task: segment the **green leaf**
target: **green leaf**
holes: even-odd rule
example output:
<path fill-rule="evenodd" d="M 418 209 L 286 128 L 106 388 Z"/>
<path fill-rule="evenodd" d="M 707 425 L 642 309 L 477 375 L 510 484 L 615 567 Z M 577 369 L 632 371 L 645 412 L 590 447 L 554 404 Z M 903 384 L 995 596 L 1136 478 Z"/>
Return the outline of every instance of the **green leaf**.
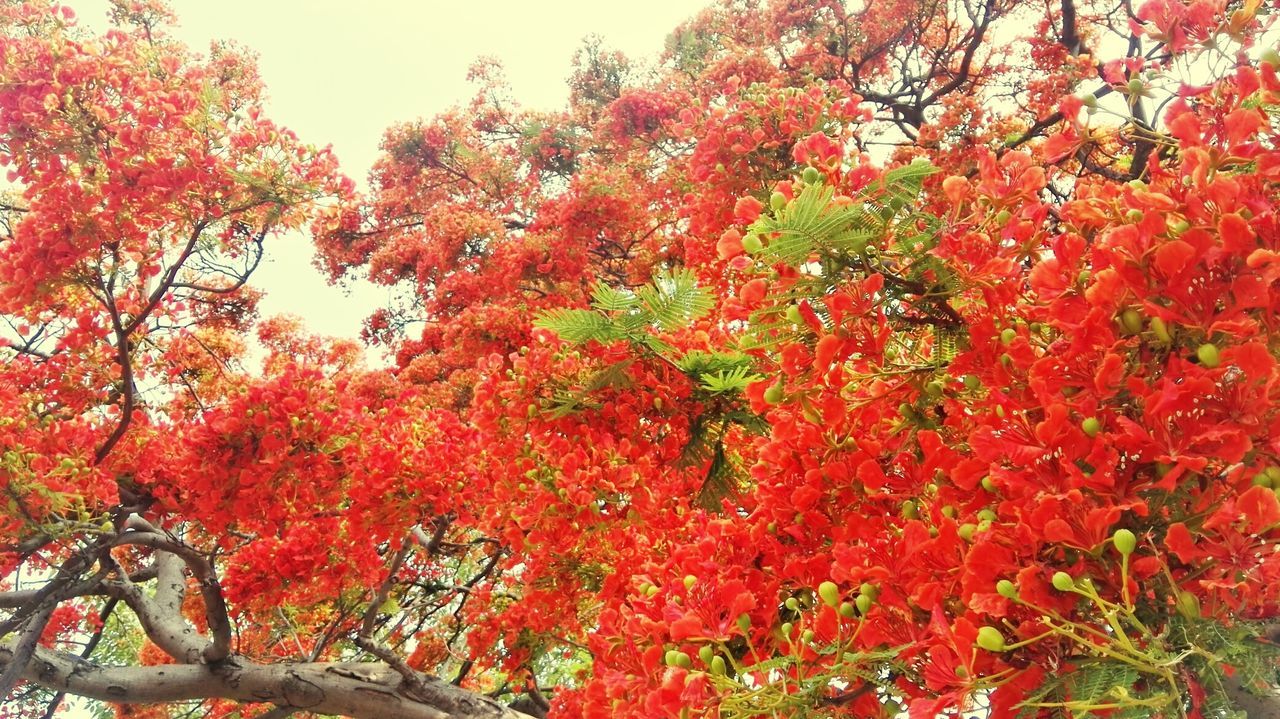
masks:
<path fill-rule="evenodd" d="M 743 673 L 766 673 L 770 671 L 790 666 L 796 662 L 791 656 L 777 656 L 743 668 Z"/>
<path fill-rule="evenodd" d="M 764 215 L 749 230 L 768 239 L 768 243 L 761 252 L 768 263 L 779 262 L 794 266 L 804 263 L 816 252 L 839 250 L 846 252 L 860 251 L 883 233 L 883 226 L 874 216 L 857 206 L 837 206 L 831 203 L 834 189 L 823 185 L 807 186 L 789 205 L 771 216 Z"/>
<path fill-rule="evenodd" d="M 591 310 L 558 308 L 546 311 L 534 320 L 534 326 L 552 331 L 568 342 L 583 343 L 590 341 L 605 342 L 622 338 L 608 318 Z"/>
<path fill-rule="evenodd" d="M 580 386 L 556 390 L 552 397 L 547 413 L 550 418 L 557 419 L 587 409 L 596 409 L 603 405 L 590 399 L 591 395 L 604 389 L 614 387 L 629 387 L 633 383 L 627 371 L 631 364 L 632 360 L 625 360 L 607 366 L 587 376 Z"/>
<path fill-rule="evenodd" d="M 664 341 L 652 335 L 648 335 L 641 340 L 641 344 L 647 347 L 657 354 L 663 356 L 670 356 L 676 353 L 676 348 Z"/>
<path fill-rule="evenodd" d="M 597 309 L 607 312 L 619 312 L 628 311 L 638 306 L 639 300 L 636 294 L 627 289 L 619 289 L 600 282 L 592 291 L 593 304 Z"/>
<path fill-rule="evenodd" d="M 714 307 L 714 298 L 707 292 L 697 287 L 696 277 L 692 270 L 682 268 L 667 272 L 660 272 L 651 284 L 640 289 L 635 293 L 653 323 L 665 330 L 673 330 L 686 326 L 693 321 L 702 317 Z"/>
<path fill-rule="evenodd" d="M 730 369 L 722 369 L 712 373 L 704 373 L 700 375 L 702 387 L 713 393 L 723 393 L 740 392 L 752 383 L 763 378 L 759 375 L 751 372 L 749 366 L 740 366 Z"/>
<path fill-rule="evenodd" d="M 909 204 L 917 199 L 922 188 L 924 179 L 940 171 L 937 167 L 926 161 L 916 161 L 891 169 L 885 173 L 880 183 L 880 187 L 887 193 L 891 203 L 895 200 L 905 204 Z"/>
<path fill-rule="evenodd" d="M 1139 678 L 1139 672 L 1129 665 L 1116 662 L 1095 662 L 1081 665 L 1067 677 L 1067 683 L 1072 701 L 1093 702 L 1102 698 L 1116 687 L 1132 688 Z"/>

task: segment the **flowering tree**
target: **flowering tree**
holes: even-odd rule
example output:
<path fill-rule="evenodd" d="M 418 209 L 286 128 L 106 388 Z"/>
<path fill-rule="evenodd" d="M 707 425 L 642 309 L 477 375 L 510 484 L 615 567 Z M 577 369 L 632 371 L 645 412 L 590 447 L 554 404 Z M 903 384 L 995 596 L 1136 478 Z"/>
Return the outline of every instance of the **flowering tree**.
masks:
<path fill-rule="evenodd" d="M 328 157 L 262 119 L 253 67 L 231 47 L 197 59 L 164 37 L 162 6 L 120 1 L 115 32 L 93 39 L 46 3 L 4 4 L 0 94 L 3 158 L 19 191 L 6 201 L 0 307 L 12 327 L 0 385 L 5 593 L 0 593 L 0 686 L 12 717 L 53 715 L 65 692 L 113 702 L 119 716 L 339 714 L 356 717 L 939 716 L 980 709 L 990 716 L 1226 717 L 1277 713 L 1274 619 L 1280 611 L 1280 417 L 1277 412 L 1280 231 L 1275 221 L 1280 54 L 1257 47 L 1272 20 L 1260 3 L 1178 2 L 723 2 L 677 28 L 658 67 L 642 68 L 591 40 L 577 53 L 568 107 L 552 114 L 524 110 L 506 96 L 499 67 L 477 64 L 478 98 L 453 113 L 389 129 L 368 197 L 355 197 Z M 323 268 L 400 287 L 402 300 L 368 319 L 366 340 L 394 351 L 394 370 L 365 369 L 353 344 L 313 337 L 285 319 L 255 323 L 248 278 L 269 235 L 311 221 Z M 243 368 L 250 331 L 267 351 L 260 377 Z"/>

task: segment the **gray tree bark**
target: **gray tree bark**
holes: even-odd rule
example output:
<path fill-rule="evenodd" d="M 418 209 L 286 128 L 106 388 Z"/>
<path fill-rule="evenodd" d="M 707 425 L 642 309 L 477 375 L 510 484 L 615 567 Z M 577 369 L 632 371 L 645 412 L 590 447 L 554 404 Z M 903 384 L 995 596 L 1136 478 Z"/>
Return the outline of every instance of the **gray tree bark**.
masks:
<path fill-rule="evenodd" d="M 403 688 L 402 677 L 383 663 L 330 663 L 258 664 L 233 656 L 215 665 L 193 664 L 123 667 L 103 667 L 61 652 L 39 648 L 22 673 L 23 679 L 54 691 L 116 703 L 162 703 L 217 698 L 249 703 L 270 703 L 276 706 L 361 719 L 529 719 L 529 715 L 517 712 L 488 698 L 432 677 L 423 677 L 420 686 L 410 693 Z M 13 641 L 0 645 L 0 669 L 6 668 L 14 653 Z"/>

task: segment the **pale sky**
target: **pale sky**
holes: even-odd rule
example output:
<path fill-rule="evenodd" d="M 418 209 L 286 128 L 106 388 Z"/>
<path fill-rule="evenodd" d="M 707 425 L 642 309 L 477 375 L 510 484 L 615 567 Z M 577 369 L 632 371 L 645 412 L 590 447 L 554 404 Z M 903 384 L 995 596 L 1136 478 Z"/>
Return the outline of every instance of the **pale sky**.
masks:
<path fill-rule="evenodd" d="M 534 109 L 555 109 L 566 101 L 570 60 L 584 37 L 594 33 L 634 60 L 649 59 L 662 50 L 666 34 L 705 5 L 704 0 L 647 0 L 643 2 L 613 2 L 597 0 L 270 0 L 170 0 L 181 23 L 174 35 L 196 50 L 205 51 L 213 39 L 231 39 L 259 53 L 259 67 L 269 94 L 267 117 L 295 131 L 305 143 L 332 144 L 345 172 L 363 186 L 383 132 L 392 123 L 434 115 L 471 98 L 474 90 L 466 81 L 467 68 L 479 56 L 495 56 L 504 64 L 515 100 Z M 312 252 L 309 240 L 301 236 L 278 238 L 253 283 L 269 292 L 261 307 L 264 315 L 288 312 L 302 316 L 310 328 L 323 334 L 356 337 L 363 319 L 387 299 L 385 288 L 358 285 L 350 295 L 327 284 L 310 263 Z M 106 0 L 66 0 L 86 26 L 105 27 Z"/>

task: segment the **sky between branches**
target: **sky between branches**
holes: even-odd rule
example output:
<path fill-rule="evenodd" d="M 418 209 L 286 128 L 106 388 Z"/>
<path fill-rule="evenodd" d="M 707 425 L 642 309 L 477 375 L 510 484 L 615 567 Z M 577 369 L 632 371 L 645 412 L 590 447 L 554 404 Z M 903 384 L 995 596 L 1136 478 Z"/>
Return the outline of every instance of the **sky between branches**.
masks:
<path fill-rule="evenodd" d="M 260 71 L 268 91 L 267 117 L 295 131 L 304 142 L 333 146 L 345 172 L 363 187 L 384 130 L 393 123 L 431 116 L 470 99 L 475 89 L 466 82 L 467 69 L 480 56 L 493 56 L 504 64 L 514 97 L 525 107 L 554 110 L 566 101 L 571 58 L 585 36 L 596 34 L 632 59 L 650 58 L 662 49 L 666 34 L 705 4 L 696 0 L 647 0 L 642 3 L 617 3 L 594 0 L 489 0 L 483 3 L 437 0 L 171 0 L 180 24 L 173 34 L 196 51 L 205 52 L 212 40 L 233 40 L 258 53 Z M 260 306 L 264 316 L 287 312 L 301 316 L 311 332 L 355 338 L 366 315 L 387 302 L 387 291 L 361 282 L 347 290 L 330 286 L 311 265 L 312 250 L 308 238 L 291 235 L 273 244 L 253 283 L 269 293 Z M 106 28 L 107 0 L 66 0 L 82 23 L 96 30 Z"/>

